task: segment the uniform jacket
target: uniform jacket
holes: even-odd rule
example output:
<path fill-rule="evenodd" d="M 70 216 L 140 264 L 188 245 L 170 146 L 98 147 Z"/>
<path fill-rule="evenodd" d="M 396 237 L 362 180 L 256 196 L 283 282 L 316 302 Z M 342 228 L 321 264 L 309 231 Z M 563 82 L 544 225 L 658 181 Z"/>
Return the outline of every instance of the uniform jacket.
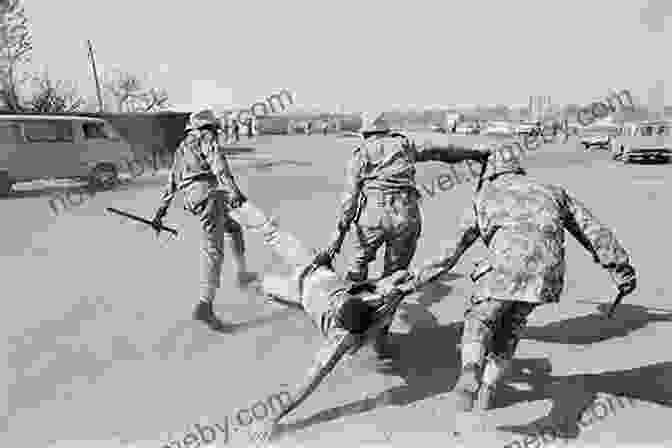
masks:
<path fill-rule="evenodd" d="M 609 228 L 600 222 L 586 206 L 560 186 L 539 183 L 524 175 L 504 174 L 485 184 L 482 189 L 475 197 L 471 206 L 466 212 L 457 236 L 443 256 L 422 268 L 418 277 L 420 282 L 428 281 L 453 267 L 468 248 L 478 239 L 482 240 L 488 249 L 488 255 L 471 275 L 476 287 L 475 295 L 479 297 L 540 303 L 558 302 L 563 288 L 566 265 L 565 258 L 565 229 L 574 236 L 601 266 L 607 270 L 616 284 L 624 283 L 620 269 L 630 263 L 629 255 Z"/>
<path fill-rule="evenodd" d="M 439 161 L 446 163 L 458 163 L 463 161 L 476 159 L 481 152 L 450 144 L 437 145 L 428 140 L 420 144 L 404 134 L 396 132 L 375 133 L 355 148 L 346 168 L 346 186 L 341 203 L 340 220 L 341 225 L 354 220 L 364 198 L 375 194 L 380 195 L 406 194 L 416 199 L 420 197 L 415 178 L 416 173 L 415 164 L 419 162 Z"/>
<path fill-rule="evenodd" d="M 191 211 L 203 204 L 212 190 L 221 189 L 229 192 L 238 191 L 238 187 L 226 158 L 221 151 L 217 135 L 211 131 L 203 130 L 191 130 L 180 144 L 175 153 L 173 163 L 166 188 L 162 197 L 162 202 L 170 203 L 178 191 L 183 191 L 185 195 L 185 208 Z"/>

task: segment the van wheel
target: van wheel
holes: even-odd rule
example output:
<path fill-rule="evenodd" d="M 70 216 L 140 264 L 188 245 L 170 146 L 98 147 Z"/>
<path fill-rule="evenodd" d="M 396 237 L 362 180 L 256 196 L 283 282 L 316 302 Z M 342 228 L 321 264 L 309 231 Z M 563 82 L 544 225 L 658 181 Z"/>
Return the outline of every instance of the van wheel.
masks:
<path fill-rule="evenodd" d="M 12 187 L 13 184 L 7 172 L 0 172 L 0 197 L 6 197 L 10 194 Z"/>
<path fill-rule="evenodd" d="M 619 160 L 620 158 L 624 153 L 624 147 L 622 146 L 621 145 L 620 149 L 615 149 L 615 150 L 612 155 L 612 159 L 615 160 Z"/>
<path fill-rule="evenodd" d="M 113 164 L 99 164 L 93 169 L 89 177 L 89 187 L 95 190 L 108 190 L 113 188 L 119 184 L 119 178 L 117 169 Z"/>

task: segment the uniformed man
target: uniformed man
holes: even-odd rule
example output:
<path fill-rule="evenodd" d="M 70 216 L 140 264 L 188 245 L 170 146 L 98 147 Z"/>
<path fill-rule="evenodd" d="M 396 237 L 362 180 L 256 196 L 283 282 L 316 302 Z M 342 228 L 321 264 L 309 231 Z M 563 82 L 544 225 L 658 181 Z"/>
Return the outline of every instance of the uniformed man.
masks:
<path fill-rule="evenodd" d="M 237 283 L 240 288 L 247 286 L 256 277 L 247 268 L 244 237 L 241 225 L 230 216 L 229 212 L 243 204 L 247 199 L 240 189 L 233 175 L 227 160 L 220 150 L 219 139 L 220 123 L 212 110 L 203 110 L 191 115 L 186 129 L 187 133 L 175 153 L 168 184 L 161 199 L 161 204 L 154 217 L 154 224 L 161 224 L 177 192 L 182 190 L 185 209 L 200 219 L 202 230 L 200 300 L 194 311 L 194 318 L 204 322 L 214 329 L 221 328 L 221 321 L 214 315 L 213 304 L 217 290 L 220 286 L 220 279 L 224 254 L 224 242 L 227 241 L 232 250 Z"/>
<path fill-rule="evenodd" d="M 251 117 L 247 120 L 246 124 L 247 122 L 246 130 L 247 128 L 247 135 L 248 139 L 252 139 L 253 137 L 253 118 Z"/>
<path fill-rule="evenodd" d="M 383 277 L 409 266 L 415 253 L 422 226 L 422 217 L 418 202 L 420 195 L 416 185 L 415 163 L 435 161 L 454 164 L 469 160 L 483 162 L 487 157 L 487 152 L 474 150 L 457 145 L 424 143 L 419 145 L 403 133 L 391 131 L 389 123 L 380 116 L 371 123 L 365 123 L 362 133 L 364 141 L 354 150 L 347 169 L 346 190 L 343 195 L 337 228 L 327 248 L 319 255 L 328 261 L 340 251 L 345 236 L 352 223 L 355 231 L 354 255 L 345 278 L 356 283 L 368 279 L 368 266 L 375 258 L 379 248 L 385 244 Z M 376 345 L 379 355 L 385 355 L 387 348 L 385 331 Z"/>
<path fill-rule="evenodd" d="M 457 237 L 446 250 L 443 256 L 419 269 L 416 275 L 419 287 L 453 268 L 467 249 L 480 239 L 488 249 L 488 254 L 471 275 L 476 289 L 467 304 L 462 341 L 462 373 L 455 388 L 459 411 L 471 411 L 476 401 L 478 409 L 485 410 L 491 406 L 495 387 L 509 367 L 529 314 L 539 305 L 558 302 L 563 288 L 565 269 L 565 230 L 575 237 L 610 275 L 621 293 L 627 295 L 635 289 L 636 279 L 629 255 L 609 228 L 602 224 L 585 205 L 560 186 L 540 183 L 527 177 L 513 148 L 506 146 L 492 153 L 480 188 L 467 211 Z"/>

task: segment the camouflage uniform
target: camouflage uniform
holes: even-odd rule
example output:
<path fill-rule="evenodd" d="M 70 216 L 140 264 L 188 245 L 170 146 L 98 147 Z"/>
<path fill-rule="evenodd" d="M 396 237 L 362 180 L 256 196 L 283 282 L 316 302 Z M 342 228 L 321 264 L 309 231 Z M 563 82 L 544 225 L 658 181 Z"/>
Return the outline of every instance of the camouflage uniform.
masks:
<path fill-rule="evenodd" d="M 560 186 L 539 183 L 527 177 L 515 158 L 498 151 L 493 154 L 482 189 L 477 193 L 460 226 L 457 238 L 440 259 L 429 263 L 419 271 L 418 282 L 425 282 L 452 268 L 468 248 L 480 237 L 488 249 L 488 254 L 471 275 L 476 290 L 467 304 L 462 342 L 463 374 L 455 390 L 463 395 L 465 410 L 469 410 L 479 386 L 475 378 L 487 359 L 489 360 L 483 375 L 479 407 L 488 408 L 495 385 L 509 366 L 530 313 L 537 305 L 558 302 L 564 285 L 565 265 L 565 230 L 569 231 L 588 251 L 596 262 L 609 272 L 617 286 L 635 279 L 628 254 L 610 229 L 601 223 L 586 206 Z"/>
<path fill-rule="evenodd" d="M 420 194 L 415 183 L 415 163 L 435 161 L 453 164 L 469 160 L 482 160 L 486 153 L 450 144 L 437 145 L 427 141 L 419 145 L 404 134 L 390 131 L 386 121 L 378 119 L 376 124 L 363 133 L 364 142 L 355 149 L 347 167 L 346 190 L 343 195 L 338 225 L 330 246 L 335 253 L 340 252 L 340 239 L 353 222 L 355 228 L 354 255 L 345 278 L 355 282 L 365 281 L 368 277 L 368 265 L 375 259 L 378 249 L 385 243 L 383 277 L 408 267 L 415 253 L 422 228 L 422 217 L 418 201 Z M 376 350 L 381 354 L 387 349 L 387 328 L 376 343 Z"/>
<path fill-rule="evenodd" d="M 197 126 L 199 117 L 195 113 L 188 128 L 188 133 L 176 150 L 168 184 L 161 199 L 162 207 L 168 207 L 179 190 L 183 193 L 184 209 L 200 219 L 202 230 L 201 259 L 201 300 L 209 303 L 213 301 L 219 285 L 224 254 L 224 242 L 228 241 L 233 253 L 239 282 L 243 283 L 249 275 L 246 271 L 244 238 L 241 225 L 230 216 L 231 207 L 230 200 L 232 195 L 241 193 L 226 159 L 221 152 L 216 129 L 207 129 Z M 200 117 L 203 123 L 210 124 L 207 120 L 214 120 L 214 114 L 208 113 Z"/>
<path fill-rule="evenodd" d="M 397 132 L 382 132 L 365 139 L 363 143 L 354 150 L 347 168 L 346 189 L 343 195 L 338 228 L 346 228 L 354 222 L 356 235 L 353 258 L 346 277 L 354 281 L 364 281 L 368 276 L 368 265 L 375 259 L 378 249 L 385 243 L 384 276 L 401 269 L 406 269 L 412 260 L 422 228 L 422 219 L 418 201 L 420 197 L 415 178 L 415 163 L 437 161 L 453 164 L 469 160 L 477 160 L 483 157 L 483 153 L 453 145 L 434 146 L 430 143 L 419 145 L 405 135 Z"/>

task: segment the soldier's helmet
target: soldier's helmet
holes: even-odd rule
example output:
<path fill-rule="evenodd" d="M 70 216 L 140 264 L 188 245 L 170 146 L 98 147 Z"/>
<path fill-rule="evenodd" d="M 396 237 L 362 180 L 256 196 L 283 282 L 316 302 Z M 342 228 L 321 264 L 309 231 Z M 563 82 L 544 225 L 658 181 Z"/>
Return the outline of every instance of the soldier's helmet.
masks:
<path fill-rule="evenodd" d="M 379 113 L 375 114 L 362 114 L 362 124 L 361 131 L 362 133 L 381 132 L 385 132 L 390 130 L 390 126 L 388 120 L 384 118 L 384 113 Z"/>
<path fill-rule="evenodd" d="M 211 125 L 211 126 L 220 127 L 220 122 L 213 110 L 209 109 L 205 109 L 198 112 L 192 113 L 189 118 L 189 121 L 186 127 L 187 130 L 198 129 L 204 126 Z"/>
<path fill-rule="evenodd" d="M 478 149 L 490 151 L 490 155 L 487 162 L 486 170 L 483 176 L 486 180 L 500 174 L 508 173 L 525 174 L 521 161 L 522 151 L 522 147 L 514 143 L 506 142 L 493 145 L 488 145 Z"/>

